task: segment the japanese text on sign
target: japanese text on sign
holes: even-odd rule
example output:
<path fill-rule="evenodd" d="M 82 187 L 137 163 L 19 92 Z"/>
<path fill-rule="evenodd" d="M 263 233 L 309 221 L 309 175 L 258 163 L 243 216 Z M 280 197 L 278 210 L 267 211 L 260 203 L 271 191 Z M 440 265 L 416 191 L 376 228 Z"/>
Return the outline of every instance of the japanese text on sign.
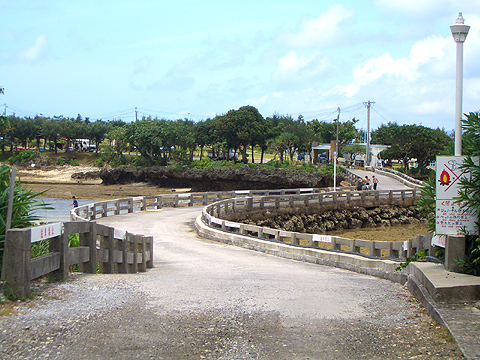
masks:
<path fill-rule="evenodd" d="M 475 223 L 477 219 L 477 215 L 474 209 L 465 207 L 465 202 L 456 203 L 454 200 L 436 200 L 436 233 L 446 235 L 454 235 L 466 233 L 474 235 L 479 233 Z"/>
<path fill-rule="evenodd" d="M 31 242 L 33 243 L 38 241 L 45 240 L 51 238 L 56 237 L 61 235 L 62 225 L 61 223 L 54 223 L 46 225 L 35 227 L 31 229 Z"/>
<path fill-rule="evenodd" d="M 315 242 L 320 242 L 331 243 L 332 241 L 332 237 L 327 235 L 316 235 L 316 234 L 312 236 L 312 241 Z"/>

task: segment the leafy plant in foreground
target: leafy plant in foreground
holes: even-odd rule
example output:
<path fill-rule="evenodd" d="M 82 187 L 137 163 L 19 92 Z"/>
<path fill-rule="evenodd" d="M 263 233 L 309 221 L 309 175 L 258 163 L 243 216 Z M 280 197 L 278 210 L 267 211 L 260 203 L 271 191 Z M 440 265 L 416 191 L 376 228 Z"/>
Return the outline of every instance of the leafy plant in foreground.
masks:
<path fill-rule="evenodd" d="M 11 224 L 11 228 L 24 228 L 35 225 L 33 224 L 40 219 L 34 215 L 35 210 L 47 210 L 52 208 L 37 198 L 44 192 L 35 192 L 30 189 L 25 188 L 18 180 L 15 184 L 13 202 Z M 8 202 L 10 190 L 10 167 L 2 164 L 0 167 L 0 259 L 3 259 L 3 253 L 5 237 L 5 233 L 7 216 Z"/>

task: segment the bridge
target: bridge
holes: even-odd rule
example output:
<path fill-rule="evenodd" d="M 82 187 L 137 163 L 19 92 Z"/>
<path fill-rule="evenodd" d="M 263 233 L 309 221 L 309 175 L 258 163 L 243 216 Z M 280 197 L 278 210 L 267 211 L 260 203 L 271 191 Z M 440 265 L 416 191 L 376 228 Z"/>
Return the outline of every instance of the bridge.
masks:
<path fill-rule="evenodd" d="M 153 237 L 155 251 L 153 260 L 154 268 L 137 274 L 74 275 L 74 280 L 56 285 L 33 308 L 21 307 L 18 314 L 0 319 L 0 358 L 69 358 L 75 356 L 87 359 L 302 359 L 412 358 L 423 359 L 448 357 L 454 359 L 463 357 L 454 342 L 445 341 L 446 332 L 425 313 L 421 305 L 404 286 L 374 277 L 335 268 L 281 258 L 204 239 L 198 236 L 192 225 L 201 211 L 201 206 L 160 209 L 102 218 L 96 222 L 130 232 Z M 390 179 L 379 175 L 380 185 L 385 189 Z"/>

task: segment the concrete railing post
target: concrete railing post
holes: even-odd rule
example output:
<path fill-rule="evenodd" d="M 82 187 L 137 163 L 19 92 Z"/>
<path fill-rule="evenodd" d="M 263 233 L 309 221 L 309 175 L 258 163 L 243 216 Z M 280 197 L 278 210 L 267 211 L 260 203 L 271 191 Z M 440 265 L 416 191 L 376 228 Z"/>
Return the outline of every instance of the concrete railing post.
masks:
<path fill-rule="evenodd" d="M 49 239 L 49 253 L 60 253 L 60 261 L 59 268 L 51 273 L 59 279 L 66 279 L 68 276 L 68 262 L 69 240 L 69 232 L 64 232 L 62 235 Z"/>
<path fill-rule="evenodd" d="M 128 259 L 127 261 L 128 255 L 128 241 L 127 243 L 128 236 L 128 232 L 125 233 L 125 238 L 121 241 L 119 245 L 121 253 L 122 253 L 122 261 L 118 266 L 118 273 L 128 273 Z"/>
<path fill-rule="evenodd" d="M 2 279 L 5 279 L 10 291 L 20 298 L 24 298 L 30 294 L 30 273 L 31 251 L 31 233 L 29 229 L 27 231 L 20 229 L 12 229 L 7 231 L 4 248 L 4 254 L 2 266 Z"/>
<path fill-rule="evenodd" d="M 105 200 L 105 202 L 103 202 L 101 206 L 102 206 L 102 217 L 107 217 L 108 215 L 108 204 Z"/>
<path fill-rule="evenodd" d="M 126 241 L 125 241 L 127 249 L 127 257 L 125 260 L 127 264 L 127 272 L 130 273 L 135 273 L 137 272 L 137 268 L 136 261 L 137 260 L 136 253 L 135 239 L 136 235 L 127 232 L 126 235 Z M 132 254 L 132 259 L 130 262 L 128 257 L 128 253 Z"/>
<path fill-rule="evenodd" d="M 146 249 L 149 253 L 150 258 L 147 262 L 146 260 L 146 268 L 152 268 L 154 267 L 153 262 L 153 236 L 147 236 L 149 237 L 145 237 L 146 241 Z"/>
<path fill-rule="evenodd" d="M 463 260 L 465 257 L 465 236 L 447 236 L 446 240 L 445 255 L 445 266 L 446 270 L 456 272 L 459 270 L 456 261 Z"/>
<path fill-rule="evenodd" d="M 246 209 L 247 211 L 251 211 L 253 208 L 253 197 L 247 197 L 246 200 Z"/>
<path fill-rule="evenodd" d="M 95 229 L 96 229 L 96 222 L 90 222 L 90 232 L 86 233 L 79 233 L 79 246 L 83 247 L 84 246 L 89 248 L 89 261 L 84 263 L 79 264 L 79 271 L 86 273 L 95 274 L 97 266 L 97 258 L 96 239 L 97 237 Z M 106 202 L 105 205 L 106 208 Z"/>
<path fill-rule="evenodd" d="M 139 265 L 139 271 L 142 272 L 146 272 L 147 267 L 146 264 L 146 248 L 147 250 L 146 244 L 146 240 L 145 236 L 141 236 L 140 241 L 140 251 L 142 258 L 141 257 L 141 262 Z"/>

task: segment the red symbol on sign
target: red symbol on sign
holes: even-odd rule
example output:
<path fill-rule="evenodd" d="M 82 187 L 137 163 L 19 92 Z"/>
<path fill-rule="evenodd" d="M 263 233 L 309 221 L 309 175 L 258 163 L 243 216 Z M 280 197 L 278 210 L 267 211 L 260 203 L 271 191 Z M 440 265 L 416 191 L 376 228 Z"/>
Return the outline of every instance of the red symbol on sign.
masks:
<path fill-rule="evenodd" d="M 443 170 L 440 176 L 439 183 L 440 181 L 440 185 L 445 186 L 450 184 L 450 176 L 447 172 L 446 170 Z"/>

